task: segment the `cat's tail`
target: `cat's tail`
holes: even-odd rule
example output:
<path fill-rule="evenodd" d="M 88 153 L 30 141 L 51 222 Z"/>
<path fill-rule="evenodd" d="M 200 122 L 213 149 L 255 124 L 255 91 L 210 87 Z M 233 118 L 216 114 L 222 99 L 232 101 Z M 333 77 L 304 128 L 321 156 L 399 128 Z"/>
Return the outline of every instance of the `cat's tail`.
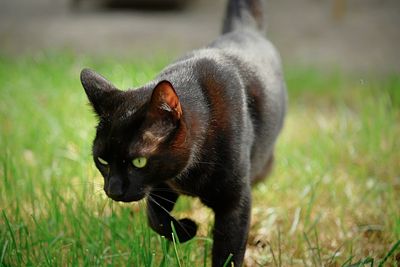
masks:
<path fill-rule="evenodd" d="M 232 31 L 237 30 L 248 28 L 256 29 L 261 32 L 264 32 L 266 27 L 264 20 L 264 5 L 263 0 L 228 0 L 228 3 L 224 20 L 222 34 L 227 33 Z"/>

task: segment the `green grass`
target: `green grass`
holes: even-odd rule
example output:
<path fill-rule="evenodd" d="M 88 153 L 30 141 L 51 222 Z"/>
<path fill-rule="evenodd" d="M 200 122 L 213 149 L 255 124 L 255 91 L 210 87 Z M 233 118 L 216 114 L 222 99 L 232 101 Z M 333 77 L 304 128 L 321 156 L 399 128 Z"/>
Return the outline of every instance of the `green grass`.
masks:
<path fill-rule="evenodd" d="M 210 266 L 212 213 L 197 201 L 182 197 L 174 213 L 179 217 L 190 216 L 200 223 L 199 236 L 185 244 L 171 244 L 151 231 L 147 226 L 143 203 L 120 204 L 107 200 L 102 190 L 102 179 L 92 163 L 90 151 L 96 122 L 79 81 L 79 72 L 85 65 L 94 68 L 123 88 L 139 85 L 153 78 L 168 61 L 168 57 L 158 57 L 149 62 L 141 61 L 83 58 L 64 53 L 15 58 L 0 57 L 0 266 Z M 288 68 L 286 74 L 290 98 L 289 110 L 284 131 L 278 142 L 275 169 L 270 178 L 254 189 L 253 217 L 246 258 L 247 266 L 360 266 L 395 265 L 400 255 L 400 76 L 358 79 L 338 72 L 327 73 L 303 68 Z"/>

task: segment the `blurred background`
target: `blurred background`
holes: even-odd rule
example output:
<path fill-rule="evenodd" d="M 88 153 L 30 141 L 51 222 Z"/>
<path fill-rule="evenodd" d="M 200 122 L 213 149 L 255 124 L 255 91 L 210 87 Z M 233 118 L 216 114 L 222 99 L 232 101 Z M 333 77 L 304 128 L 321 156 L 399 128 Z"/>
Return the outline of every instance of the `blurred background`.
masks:
<path fill-rule="evenodd" d="M 79 80 L 79 73 L 84 66 L 93 68 L 121 88 L 133 88 L 149 81 L 169 62 L 187 51 L 204 46 L 219 35 L 226 2 L 222 0 L 24 0 L 23 0 L 0 0 L 0 266 L 210 266 L 212 213 L 198 202 L 184 197 L 175 210 L 179 216 L 192 218 L 199 223 L 199 238 L 182 246 L 170 246 L 147 226 L 144 205 L 120 204 L 107 199 L 103 191 L 103 179 L 94 166 L 91 154 L 91 141 L 95 133 L 96 118 L 91 111 Z M 289 106 L 284 130 L 277 145 L 275 170 L 270 178 L 253 190 L 253 216 L 246 256 L 246 266 L 372 266 L 374 261 L 378 266 L 400 266 L 400 100 L 400 0 L 265 0 L 269 37 L 282 54 L 289 97 Z"/>
<path fill-rule="evenodd" d="M 3 55 L 23 55 L 47 51 L 68 50 L 75 53 L 93 56 L 101 55 L 127 58 L 141 56 L 150 57 L 155 54 L 165 53 L 177 56 L 185 52 L 205 45 L 219 34 L 225 6 L 225 0 L 72 0 L 0 0 L 0 50 Z M 341 70 L 354 72 L 383 73 L 400 73 L 400 0 L 268 0 L 266 7 L 267 11 L 268 35 L 278 48 L 286 65 L 298 65 Z"/>

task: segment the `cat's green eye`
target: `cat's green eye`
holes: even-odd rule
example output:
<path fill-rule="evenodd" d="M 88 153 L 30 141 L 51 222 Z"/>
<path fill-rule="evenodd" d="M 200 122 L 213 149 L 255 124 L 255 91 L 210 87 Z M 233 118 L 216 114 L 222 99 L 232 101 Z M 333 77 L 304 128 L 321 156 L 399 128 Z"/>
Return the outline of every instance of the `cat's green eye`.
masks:
<path fill-rule="evenodd" d="M 133 166 L 135 166 L 137 168 L 142 168 L 146 166 L 147 162 L 147 158 L 143 157 L 136 157 L 138 158 L 134 158 L 132 161 Z"/>
<path fill-rule="evenodd" d="M 99 162 L 103 165 L 108 165 L 108 162 L 103 159 L 99 157 L 97 158 Z"/>

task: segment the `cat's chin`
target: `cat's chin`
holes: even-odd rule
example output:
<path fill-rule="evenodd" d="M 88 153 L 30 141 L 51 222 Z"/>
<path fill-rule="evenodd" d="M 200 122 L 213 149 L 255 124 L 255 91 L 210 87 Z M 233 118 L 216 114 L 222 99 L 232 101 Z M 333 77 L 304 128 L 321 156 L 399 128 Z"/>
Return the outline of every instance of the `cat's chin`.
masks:
<path fill-rule="evenodd" d="M 133 194 L 128 192 L 121 196 L 116 197 L 112 196 L 114 197 L 109 196 L 109 198 L 113 199 L 115 201 L 128 203 L 130 202 L 134 202 L 142 200 L 146 195 L 146 192 L 144 191 L 142 192 L 135 193 Z"/>

